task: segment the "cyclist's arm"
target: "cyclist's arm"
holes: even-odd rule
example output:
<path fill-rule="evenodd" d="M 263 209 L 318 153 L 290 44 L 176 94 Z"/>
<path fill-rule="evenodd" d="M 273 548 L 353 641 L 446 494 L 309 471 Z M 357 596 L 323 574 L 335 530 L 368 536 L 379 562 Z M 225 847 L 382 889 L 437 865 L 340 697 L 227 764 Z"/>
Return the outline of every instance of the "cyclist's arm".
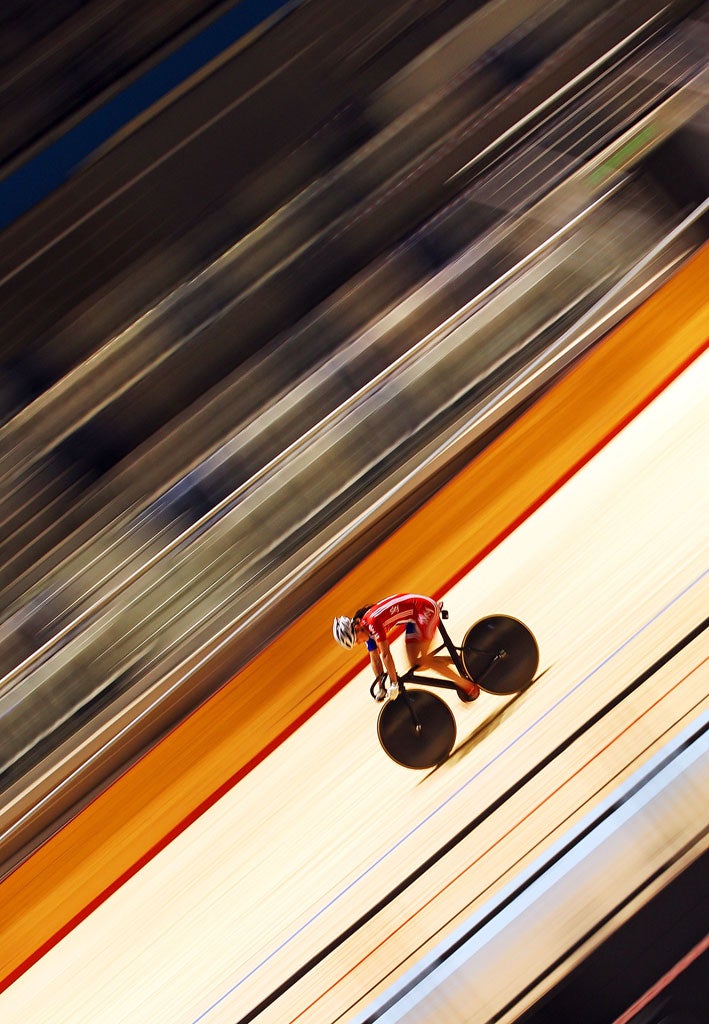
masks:
<path fill-rule="evenodd" d="M 368 643 L 370 659 L 370 663 L 375 676 L 383 675 L 384 670 L 379 650 L 375 644 L 370 648 Z"/>
<path fill-rule="evenodd" d="M 376 673 L 380 674 L 382 670 L 381 666 L 383 662 L 383 668 L 387 673 L 391 683 L 396 683 L 398 679 L 397 673 L 393 658 L 387 640 L 381 640 L 378 645 L 379 649 L 370 653 L 372 657 L 372 666 Z M 377 657 L 377 662 L 380 667 L 377 672 L 374 660 L 375 653 Z"/>

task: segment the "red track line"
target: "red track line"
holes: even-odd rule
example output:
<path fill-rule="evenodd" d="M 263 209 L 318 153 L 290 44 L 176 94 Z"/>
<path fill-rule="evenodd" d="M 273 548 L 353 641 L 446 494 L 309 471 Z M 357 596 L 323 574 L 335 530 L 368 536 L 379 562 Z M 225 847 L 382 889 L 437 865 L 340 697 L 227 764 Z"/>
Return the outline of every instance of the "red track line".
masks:
<path fill-rule="evenodd" d="M 705 339 L 696 349 L 634 407 L 605 435 L 582 456 L 535 501 L 456 573 L 434 597 L 439 599 L 465 576 L 559 490 L 617 436 L 684 372 L 709 349 L 709 339 Z"/>
<path fill-rule="evenodd" d="M 695 672 L 709 661 L 708 655 L 670 687 L 612 738 L 602 746 L 585 762 L 574 771 L 512 825 L 439 890 L 424 902 L 327 988 L 314 1000 L 294 1017 L 290 1019 L 289 1024 L 295 1024 L 306 1013 L 362 965 L 376 952 L 401 931 L 446 891 L 527 821 L 539 810 L 628 732 L 651 711 L 676 690 Z"/>
<path fill-rule="evenodd" d="M 705 952 L 709 949 L 709 936 L 706 937 L 698 943 L 649 989 L 626 1011 L 621 1016 L 617 1018 L 614 1024 L 629 1024 L 636 1015 L 686 969 Z"/>
<path fill-rule="evenodd" d="M 366 661 L 361 661 L 340 678 L 336 683 L 236 773 L 225 781 L 118 877 L 21 963 L 0 981 L 0 994 L 5 990 L 64 937 L 76 927 L 219 800 L 284 742 L 354 678 L 365 667 Z M 563 486 L 699 358 L 709 346 L 709 339 L 706 339 L 604 436 L 488 544 L 472 558 L 432 596 L 439 599 L 497 547 Z"/>

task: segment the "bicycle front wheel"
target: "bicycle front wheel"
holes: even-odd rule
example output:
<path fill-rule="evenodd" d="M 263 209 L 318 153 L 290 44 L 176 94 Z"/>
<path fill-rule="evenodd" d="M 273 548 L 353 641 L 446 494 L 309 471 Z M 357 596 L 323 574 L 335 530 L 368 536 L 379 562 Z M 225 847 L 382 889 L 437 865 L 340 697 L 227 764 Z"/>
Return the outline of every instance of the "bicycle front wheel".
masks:
<path fill-rule="evenodd" d="M 405 767 L 415 769 L 424 769 L 438 766 L 448 758 L 456 739 L 456 726 L 453 714 L 445 701 L 430 692 L 420 689 L 408 689 L 395 700 L 387 702 L 380 711 L 377 729 L 380 744 L 391 759 Z"/>

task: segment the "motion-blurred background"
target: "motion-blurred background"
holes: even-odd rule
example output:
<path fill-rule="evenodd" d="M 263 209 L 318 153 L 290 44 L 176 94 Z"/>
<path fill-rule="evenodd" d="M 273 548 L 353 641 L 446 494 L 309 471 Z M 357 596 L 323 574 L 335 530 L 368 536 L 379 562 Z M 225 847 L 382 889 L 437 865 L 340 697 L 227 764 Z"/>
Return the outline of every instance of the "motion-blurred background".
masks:
<path fill-rule="evenodd" d="M 695 0 L 358 0 L 136 2 L 132 0 L 7 0 L 0 15 L 0 868 L 7 876 L 111 781 L 228 680 L 680 268 L 707 241 L 709 5 Z"/>

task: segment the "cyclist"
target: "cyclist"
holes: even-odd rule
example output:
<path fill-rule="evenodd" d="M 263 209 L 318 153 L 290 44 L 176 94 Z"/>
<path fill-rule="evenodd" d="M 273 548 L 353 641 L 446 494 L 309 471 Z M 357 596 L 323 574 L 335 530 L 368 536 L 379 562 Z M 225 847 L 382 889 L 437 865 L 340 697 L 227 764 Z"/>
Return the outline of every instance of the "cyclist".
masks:
<path fill-rule="evenodd" d="M 399 693 L 398 675 L 388 642 L 388 633 L 398 626 L 405 625 L 406 648 L 409 667 L 413 668 L 427 654 L 440 620 L 440 605 L 433 599 L 423 595 L 407 593 L 392 596 L 357 610 L 352 617 L 338 616 L 333 620 L 333 637 L 343 648 L 350 649 L 359 643 L 365 643 L 369 652 L 371 666 L 375 675 L 374 699 L 381 702 L 388 697 L 393 700 Z M 477 684 L 463 681 L 464 688 L 469 691 L 471 697 L 479 695 Z"/>

